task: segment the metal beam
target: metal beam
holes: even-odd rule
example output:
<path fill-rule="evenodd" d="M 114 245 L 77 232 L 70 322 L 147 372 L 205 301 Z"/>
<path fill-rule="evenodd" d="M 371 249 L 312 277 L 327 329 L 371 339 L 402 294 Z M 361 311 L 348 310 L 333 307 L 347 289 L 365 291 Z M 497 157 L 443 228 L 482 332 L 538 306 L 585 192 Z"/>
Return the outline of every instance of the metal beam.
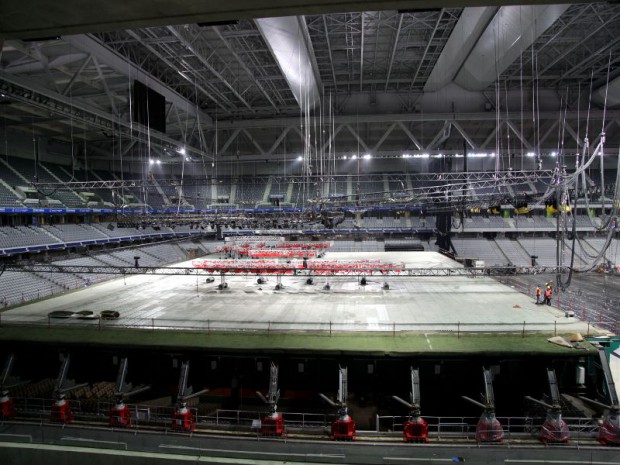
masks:
<path fill-rule="evenodd" d="M 144 141 L 151 141 L 151 143 L 158 143 L 164 146 L 178 146 L 180 142 L 164 134 L 136 123 L 131 123 L 122 120 L 115 116 L 82 102 L 67 97 L 46 88 L 40 86 L 23 77 L 16 77 L 0 71 L 0 89 L 6 94 L 17 100 L 42 109 L 66 116 L 72 121 L 79 121 L 89 126 L 109 130 L 113 132 L 121 128 L 131 137 L 137 137 Z M 205 155 L 199 150 L 191 146 L 185 148 L 190 152 L 200 156 Z"/>
<path fill-rule="evenodd" d="M 620 11 L 614 15 L 608 18 L 604 19 L 600 26 L 590 31 L 590 32 L 586 37 L 582 38 L 573 45 L 565 50 L 560 54 L 555 56 L 555 57 L 543 70 L 538 73 L 543 76 L 547 71 L 562 60 L 571 53 L 578 47 L 595 35 L 602 29 L 606 28 L 608 25 L 620 17 Z"/>
<path fill-rule="evenodd" d="M 247 102 L 224 76 L 209 63 L 202 50 L 200 50 L 196 47 L 198 42 L 196 37 L 191 37 L 192 43 L 189 38 L 185 36 L 189 34 L 186 29 L 173 26 L 168 26 L 167 29 L 179 40 L 181 44 L 197 58 L 209 71 L 212 74 L 226 87 L 230 90 L 233 95 L 245 106 L 252 111 L 253 109 L 251 105 Z"/>
<path fill-rule="evenodd" d="M 417 113 L 409 112 L 397 114 L 387 113 L 383 114 L 377 113 L 345 115 L 337 115 L 333 117 L 334 124 L 379 123 L 406 122 L 457 121 L 495 121 L 497 116 L 495 112 L 431 113 L 423 112 Z M 219 121 L 218 129 L 251 128 L 285 127 L 299 124 L 299 117 L 238 120 Z M 559 114 L 553 110 L 537 114 L 538 120 L 557 120 Z M 570 121 L 585 118 L 583 112 L 568 111 L 565 118 Z M 598 121 L 602 120 L 603 110 L 591 110 L 589 119 Z M 620 110 L 607 110 L 606 114 L 608 119 L 620 119 Z M 501 115 L 510 120 L 520 120 L 521 114 L 516 111 Z M 318 117 L 309 117 L 309 124 L 318 125 L 320 121 Z"/>
<path fill-rule="evenodd" d="M 427 144 L 426 150 L 432 150 L 437 146 L 442 143 L 450 137 L 450 130 L 451 124 L 449 121 L 445 121 L 443 126 L 440 130 L 428 145 Z"/>
<path fill-rule="evenodd" d="M 228 148 L 241 131 L 241 128 L 236 128 L 224 144 L 218 151 L 219 154 L 224 153 Z"/>
<path fill-rule="evenodd" d="M 78 70 L 71 78 L 61 93 L 61 95 L 66 96 L 69 92 L 75 82 L 79 77 L 91 60 L 93 56 L 92 54 L 89 54 L 82 64 Z"/>
<path fill-rule="evenodd" d="M 283 130 L 266 153 L 268 155 L 272 155 L 277 147 L 279 146 L 292 128 L 292 127 L 289 126 Z"/>
<path fill-rule="evenodd" d="M 468 144 L 473 150 L 478 150 L 478 148 L 471 138 L 461 126 L 458 122 L 454 121 L 451 121 L 451 125 L 458 131 Z"/>
<path fill-rule="evenodd" d="M 63 40 L 75 48 L 83 51 L 95 57 L 117 72 L 130 78 L 138 81 L 146 85 L 153 90 L 164 96 L 170 102 L 190 115 L 195 116 L 200 113 L 201 121 L 208 126 L 212 126 L 212 119 L 206 114 L 197 109 L 195 104 L 189 101 L 153 76 L 147 73 L 140 67 L 103 44 L 91 35 L 80 35 L 78 36 L 63 36 Z"/>
<path fill-rule="evenodd" d="M 109 89 L 106 82 L 104 77 L 99 63 L 96 57 L 93 56 L 92 59 L 94 65 L 103 87 L 105 92 L 108 97 L 112 110 L 114 115 L 120 115 L 114 102 L 114 98 Z"/>
<path fill-rule="evenodd" d="M 335 70 L 333 61 L 333 57 L 331 43 L 326 22 L 326 15 L 322 15 L 323 24 L 324 28 L 324 32 L 326 39 L 328 49 L 328 53 L 330 62 L 333 81 L 335 90 L 337 90 L 337 82 Z"/>
<path fill-rule="evenodd" d="M 531 150 L 532 146 L 523 135 L 522 132 L 517 129 L 512 121 L 506 119 L 505 123 L 507 126 L 517 137 L 523 144 L 526 148 Z"/>
<path fill-rule="evenodd" d="M 359 134 L 352 128 L 350 124 L 345 124 L 344 127 L 346 127 L 356 139 L 358 142 L 366 152 L 370 152 L 369 148 L 366 144 L 361 138 Z"/>
<path fill-rule="evenodd" d="M 383 135 L 377 143 L 373 148 L 373 151 L 377 151 L 379 147 L 380 147 L 390 134 L 393 130 L 396 127 L 397 123 L 392 123 L 387 129 Z"/>
<path fill-rule="evenodd" d="M 265 155 L 265 153 L 261 146 L 259 145 L 253 136 L 249 133 L 247 129 L 246 130 L 245 128 L 241 130 L 246 136 L 254 146 L 258 150 L 261 155 Z"/>
<path fill-rule="evenodd" d="M 402 121 L 398 121 L 398 124 L 408 137 L 416 146 L 418 150 L 422 150 L 423 146 L 422 145 L 406 126 L 404 125 Z"/>
<path fill-rule="evenodd" d="M 364 14 L 363 10 L 360 15 L 361 27 L 361 31 L 360 54 L 360 70 L 359 89 L 361 93 L 363 86 L 363 77 L 364 55 L 364 41 L 365 37 L 364 18 Z"/>
<path fill-rule="evenodd" d="M 78 275 L 91 274 L 126 275 L 187 275 L 191 276 L 208 274 L 246 276 L 256 276 L 256 269 L 244 271 L 233 267 L 227 270 L 210 273 L 199 268 L 189 267 L 170 267 L 100 266 L 90 266 L 43 264 L 28 264 L 7 263 L 0 265 L 0 269 L 4 272 L 27 272 L 41 274 L 74 274 Z M 411 268 L 392 273 L 389 269 L 384 270 L 370 269 L 357 269 L 351 271 L 325 270 L 320 270 L 320 276 L 369 276 L 375 274 L 388 275 L 392 278 L 397 277 L 425 276 L 440 277 L 467 276 L 500 276 L 521 274 L 525 275 L 547 273 L 568 273 L 568 267 L 548 267 L 542 266 L 532 267 L 486 266 L 487 267 L 459 268 Z M 277 272 L 261 273 L 261 276 L 282 276 L 302 272 L 306 275 L 312 275 L 311 270 L 285 265 L 277 266 Z"/>
<path fill-rule="evenodd" d="M 394 59 L 395 58 L 396 50 L 400 34 L 403 18 L 402 12 L 399 16 L 399 20 L 394 39 L 392 50 L 389 61 L 385 84 L 384 91 L 387 91 L 388 86 Z"/>
<path fill-rule="evenodd" d="M 193 79 L 184 72 L 177 70 L 179 66 L 170 60 L 151 45 L 148 40 L 141 37 L 133 30 L 124 31 L 137 41 L 172 70 L 176 71 L 177 75 L 189 83 L 218 106 L 228 113 L 233 105 L 231 102 L 215 90 L 211 84 L 210 88 L 214 90 L 207 90 L 201 85 L 197 83 L 195 78 Z M 183 66 L 187 69 L 193 69 L 190 65 L 185 62 L 182 57 L 180 59 Z M 230 107 L 226 107 L 223 102 L 229 103 Z M 213 95 L 216 95 L 220 98 L 217 98 Z"/>
<path fill-rule="evenodd" d="M 238 63 L 247 74 L 250 79 L 254 82 L 257 87 L 274 109 L 277 109 L 277 105 L 275 103 L 271 98 L 263 86 L 252 71 L 248 67 L 245 62 L 236 52 L 232 47 L 229 42 L 222 34 L 219 27 L 213 27 L 213 30 L 218 37 L 235 58 Z"/>
<path fill-rule="evenodd" d="M 414 86 L 424 61 L 431 46 L 439 26 L 444 14 L 445 9 L 442 9 L 436 22 L 434 28 L 425 48 L 421 59 L 415 73 L 411 83 L 409 91 L 411 91 Z"/>

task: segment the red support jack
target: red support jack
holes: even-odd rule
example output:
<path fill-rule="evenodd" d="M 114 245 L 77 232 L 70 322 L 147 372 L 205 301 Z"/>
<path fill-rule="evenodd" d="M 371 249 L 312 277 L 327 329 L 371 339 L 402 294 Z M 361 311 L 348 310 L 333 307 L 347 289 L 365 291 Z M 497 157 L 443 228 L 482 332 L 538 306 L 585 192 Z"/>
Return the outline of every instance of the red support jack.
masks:
<path fill-rule="evenodd" d="M 188 387 L 187 384 L 189 373 L 189 362 L 184 362 L 181 367 L 181 371 L 178 388 L 177 403 L 176 409 L 172 416 L 171 429 L 180 432 L 193 432 L 196 426 L 195 421 L 195 417 L 192 412 L 187 406 L 187 401 L 200 395 L 208 391 L 208 388 L 194 393 L 192 387 Z"/>
<path fill-rule="evenodd" d="M 280 437 L 284 435 L 285 431 L 285 425 L 284 420 L 281 413 L 275 412 L 262 418 L 261 423 L 261 435 L 266 436 L 275 436 Z"/>
<path fill-rule="evenodd" d="M 356 423 L 346 412 L 346 408 L 342 411 L 341 411 L 338 418 L 332 422 L 331 429 L 331 439 L 336 440 L 353 440 L 355 436 L 356 430 Z"/>
<path fill-rule="evenodd" d="M 546 444 L 556 444 L 567 443 L 569 438 L 569 430 L 568 426 L 562 417 L 562 412 L 560 402 L 560 396 L 555 371 L 551 369 L 547 369 L 548 378 L 552 403 L 551 405 L 540 400 L 527 396 L 525 398 L 547 408 L 547 415 L 540 432 L 540 441 Z"/>
<path fill-rule="evenodd" d="M 606 416 L 604 417 L 603 422 L 599 431 L 598 439 L 601 444 L 611 446 L 620 446 L 620 409 L 616 408 L 612 408 Z"/>
<path fill-rule="evenodd" d="M 73 422 L 73 414 L 70 403 L 66 398 L 66 394 L 70 391 L 87 385 L 87 383 L 77 385 L 71 380 L 66 380 L 70 362 L 70 357 L 68 354 L 63 361 L 58 375 L 54 392 L 55 401 L 51 408 L 51 413 L 50 420 L 53 422 L 68 424 Z"/>
<path fill-rule="evenodd" d="M 114 391 L 114 395 L 116 399 L 116 403 L 110 410 L 110 414 L 109 423 L 111 427 L 119 427 L 128 428 L 134 425 L 131 416 L 131 411 L 124 401 L 124 399 L 128 397 L 149 389 L 151 386 L 140 386 L 136 388 L 133 388 L 132 384 L 125 381 L 128 367 L 128 358 L 122 358 L 120 364 Z"/>
<path fill-rule="evenodd" d="M 132 426 L 131 412 L 128 406 L 121 400 L 118 402 L 110 409 L 110 416 L 109 423 L 111 427 L 122 427 L 127 428 Z"/>
<path fill-rule="evenodd" d="M 419 417 L 413 417 L 406 421 L 403 428 L 403 438 L 405 442 L 414 442 L 423 443 L 428 442 L 428 424 L 423 418 Z"/>
<path fill-rule="evenodd" d="M 10 396 L 9 390 L 14 387 L 25 383 L 27 382 L 22 381 L 17 378 L 11 377 L 11 372 L 14 360 L 13 354 L 10 354 L 7 358 L 2 372 L 0 376 L 0 419 L 7 419 L 12 417 L 15 415 L 16 411 L 13 400 Z"/>
<path fill-rule="evenodd" d="M 547 411 L 547 416 L 541 428 L 540 437 L 541 442 L 548 444 L 552 444 L 567 443 L 569 438 L 569 430 L 568 426 L 561 416 L 561 411 L 553 410 Z"/>
<path fill-rule="evenodd" d="M 495 416 L 494 412 L 492 413 L 485 411 L 480 418 L 476 428 L 476 441 L 479 443 L 488 443 L 492 442 L 501 443 L 503 442 L 504 431 L 502 426 L 498 419 Z"/>
<path fill-rule="evenodd" d="M 348 410 L 346 404 L 348 393 L 347 368 L 339 367 L 339 387 L 337 399 L 336 403 L 323 394 L 318 394 L 331 405 L 338 408 L 338 415 L 331 425 L 331 431 L 330 438 L 333 440 L 352 440 L 355 438 L 356 430 L 356 423 L 348 414 Z"/>
<path fill-rule="evenodd" d="M 412 401 L 408 402 L 397 396 L 391 396 L 397 401 L 411 409 L 409 416 L 403 427 L 403 440 L 406 442 L 414 442 L 423 443 L 428 442 L 428 423 L 421 417 L 420 406 L 419 369 L 411 367 L 411 380 L 412 390 L 410 396 Z"/>
<path fill-rule="evenodd" d="M 602 445 L 611 446 L 620 446 L 620 401 L 618 397 L 615 384 L 609 364 L 609 360 L 604 346 L 600 345 L 598 347 L 600 361 L 604 376 L 610 402 L 608 403 L 592 400 L 582 396 L 582 399 L 594 404 L 607 411 L 603 417 L 602 422 L 597 439 Z"/>
<path fill-rule="evenodd" d="M 0 416 L 2 419 L 6 419 L 10 418 L 14 416 L 16 412 L 13 401 L 9 396 L 7 391 L 3 391 L 0 395 Z"/>
<path fill-rule="evenodd" d="M 503 443 L 504 431 L 502 425 L 496 417 L 495 412 L 494 394 L 492 384 L 493 376 L 491 370 L 483 368 L 483 373 L 485 385 L 485 394 L 483 397 L 483 402 L 479 402 L 466 396 L 462 396 L 462 398 L 482 408 L 483 412 L 476 427 L 476 441 L 479 443 Z"/>
<path fill-rule="evenodd" d="M 73 414 L 71 409 L 70 402 L 66 400 L 63 395 L 63 397 L 56 400 L 52 406 L 51 411 L 51 415 L 50 419 L 52 422 L 59 423 L 69 424 L 73 422 Z"/>
<path fill-rule="evenodd" d="M 195 429 L 195 420 L 194 416 L 190 410 L 185 403 L 181 403 L 176 410 L 172 415 L 171 429 L 175 431 L 184 432 L 193 432 Z"/>
<path fill-rule="evenodd" d="M 270 381 L 268 393 L 266 398 L 261 392 L 256 391 L 256 393 L 269 407 L 269 411 L 261 420 L 261 435 L 266 436 L 275 436 L 280 437 L 285 434 L 285 423 L 282 414 L 277 411 L 277 403 L 280 396 L 280 392 L 278 388 L 278 367 L 272 362 L 270 366 Z"/>

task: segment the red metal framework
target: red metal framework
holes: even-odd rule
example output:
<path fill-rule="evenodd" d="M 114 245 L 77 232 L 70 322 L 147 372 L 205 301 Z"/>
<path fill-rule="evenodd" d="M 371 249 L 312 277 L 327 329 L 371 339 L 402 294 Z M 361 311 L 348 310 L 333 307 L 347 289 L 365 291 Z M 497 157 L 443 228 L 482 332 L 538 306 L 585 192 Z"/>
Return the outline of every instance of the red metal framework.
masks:
<path fill-rule="evenodd" d="M 216 248 L 216 252 L 233 253 L 239 256 L 248 256 L 252 258 L 272 257 L 279 258 L 293 258 L 297 257 L 301 258 L 305 257 L 309 258 L 318 256 L 321 252 L 326 250 L 331 246 L 331 242 L 232 242 L 220 247 Z"/>
<path fill-rule="evenodd" d="M 216 260 L 200 259 L 192 262 L 194 268 L 202 269 L 209 273 L 232 274 L 246 274 L 250 273 L 261 274 L 271 274 L 288 275 L 295 274 L 299 271 L 305 271 L 315 275 L 343 275 L 380 274 L 384 275 L 406 273 L 405 263 L 385 263 L 378 260 L 347 261 L 333 260 L 310 261 L 294 260 L 287 263 L 283 263 L 276 260 Z"/>

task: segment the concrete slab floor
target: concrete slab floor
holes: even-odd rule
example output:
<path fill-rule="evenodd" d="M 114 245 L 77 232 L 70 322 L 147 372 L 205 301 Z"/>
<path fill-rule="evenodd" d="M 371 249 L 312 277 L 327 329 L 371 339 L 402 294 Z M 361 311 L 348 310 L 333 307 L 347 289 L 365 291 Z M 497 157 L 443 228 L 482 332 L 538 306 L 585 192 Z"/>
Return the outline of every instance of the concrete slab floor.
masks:
<path fill-rule="evenodd" d="M 382 290 L 383 278 L 378 276 L 368 277 L 368 284 L 362 287 L 355 276 L 330 278 L 331 291 L 323 291 L 324 277 L 315 278 L 314 285 L 305 285 L 305 277 L 283 277 L 284 290 L 275 291 L 276 278 L 270 277 L 266 284 L 258 285 L 255 277 L 227 277 L 228 289 L 218 291 L 219 276 L 212 284 L 205 283 L 205 274 L 181 276 L 158 276 L 142 275 L 118 279 L 52 298 L 11 309 L 2 313 L 2 323 L 47 323 L 48 312 L 60 310 L 81 311 L 118 310 L 122 317 L 105 325 L 134 326 L 154 326 L 160 328 L 198 328 L 260 330 L 271 326 L 280 330 L 323 330 L 331 324 L 335 331 L 454 331 L 458 328 L 462 332 L 520 332 L 525 324 L 528 331 L 587 332 L 587 324 L 576 319 L 566 317 L 557 308 L 535 304 L 534 299 L 488 277 L 388 277 L 390 290 Z M 458 263 L 435 252 L 375 252 L 371 253 L 328 253 L 324 259 L 350 260 L 375 259 L 425 268 L 459 267 Z M 74 325 L 97 325 L 94 321 L 68 319 L 53 322 Z M 184 262 L 175 266 L 191 264 Z"/>

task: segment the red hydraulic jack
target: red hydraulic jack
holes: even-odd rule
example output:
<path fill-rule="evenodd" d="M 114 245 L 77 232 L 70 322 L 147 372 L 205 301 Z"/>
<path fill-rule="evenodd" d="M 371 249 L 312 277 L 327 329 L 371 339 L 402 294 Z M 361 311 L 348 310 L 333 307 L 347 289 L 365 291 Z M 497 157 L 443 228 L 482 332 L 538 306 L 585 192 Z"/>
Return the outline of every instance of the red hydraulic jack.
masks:
<path fill-rule="evenodd" d="M 176 411 L 172 415 L 172 420 L 171 429 L 182 432 L 193 432 L 195 429 L 195 418 L 191 411 L 187 406 L 186 402 L 180 402 L 177 406 Z"/>
<path fill-rule="evenodd" d="M 256 393 L 269 407 L 269 412 L 261 420 L 261 435 L 266 436 L 275 436 L 280 437 L 285 434 L 285 423 L 282 414 L 277 411 L 277 403 L 280 396 L 280 392 L 278 388 L 278 366 L 271 362 L 270 371 L 270 381 L 268 393 L 266 398 L 261 392 L 256 391 Z"/>
<path fill-rule="evenodd" d="M 568 426 L 562 417 L 562 412 L 560 402 L 560 396 L 555 371 L 551 369 L 547 369 L 551 397 L 552 401 L 551 405 L 547 403 L 529 396 L 525 396 L 525 398 L 542 406 L 547 409 L 547 415 L 540 432 L 540 441 L 546 444 L 554 444 L 567 443 L 569 438 L 569 430 Z"/>
<path fill-rule="evenodd" d="M 192 412 L 187 406 L 187 401 L 200 395 L 208 391 L 208 389 L 204 389 L 193 394 L 193 390 L 191 386 L 187 386 L 189 371 L 189 362 L 184 362 L 181 367 L 181 371 L 178 388 L 176 411 L 172 415 L 171 429 L 180 432 L 193 432 L 196 426 L 195 423 L 195 417 Z"/>
<path fill-rule="evenodd" d="M 14 360 L 13 354 L 10 354 L 7 358 L 4 368 L 0 377 L 0 419 L 7 419 L 12 417 L 15 415 L 16 411 L 13 400 L 9 394 L 9 389 L 13 387 L 25 383 L 17 379 L 11 379 L 10 374 Z"/>
<path fill-rule="evenodd" d="M 412 442 L 423 443 L 428 442 L 428 423 L 421 417 L 420 406 L 419 371 L 411 366 L 411 378 L 412 390 L 410 394 L 411 402 L 408 402 L 397 396 L 393 396 L 393 398 L 410 409 L 409 417 L 403 426 L 403 438 L 405 442 Z"/>
<path fill-rule="evenodd" d="M 113 427 L 129 428 L 133 425 L 130 407 L 123 401 L 128 397 L 149 389 L 151 386 L 141 386 L 134 388 L 131 383 L 127 383 L 125 379 L 127 374 L 128 364 L 128 358 L 123 358 L 120 363 L 114 393 L 116 399 L 116 403 L 110 410 L 109 424 Z"/>
<path fill-rule="evenodd" d="M 8 390 L 3 390 L 0 394 L 0 416 L 2 419 L 6 419 L 10 418 L 14 416 L 16 412 L 13 401 L 9 396 Z"/>
<path fill-rule="evenodd" d="M 611 446 L 620 446 L 620 409 L 616 408 L 611 408 L 608 414 L 604 417 L 603 422 L 599 431 L 598 439 L 601 444 Z"/>
<path fill-rule="evenodd" d="M 51 413 L 50 420 L 53 422 L 68 424 L 73 422 L 73 414 L 70 403 L 66 398 L 66 394 L 70 391 L 86 386 L 88 383 L 84 383 L 77 385 L 71 380 L 66 380 L 70 362 L 70 357 L 68 354 L 63 361 L 58 375 L 54 392 L 55 401 L 51 408 Z"/>
<path fill-rule="evenodd" d="M 348 414 L 348 410 L 346 405 L 346 401 L 348 392 L 347 368 L 339 367 L 339 387 L 337 399 L 336 403 L 323 394 L 318 394 L 331 405 L 338 408 L 337 418 L 332 422 L 330 439 L 335 440 L 354 440 L 356 432 L 356 423 Z"/>
<path fill-rule="evenodd" d="M 60 394 L 52 406 L 51 411 L 51 416 L 50 418 L 52 422 L 68 424 L 72 423 L 73 419 L 73 414 L 71 408 L 70 402 L 64 398 L 64 394 Z"/>
<path fill-rule="evenodd" d="M 613 378 L 605 348 L 601 344 L 598 347 L 600 361 L 604 376 L 608 394 L 611 401 L 609 404 L 589 399 L 585 397 L 580 398 L 594 404 L 601 408 L 607 410 L 606 416 L 604 415 L 597 439 L 602 445 L 613 446 L 620 446 L 620 403 Z"/>
<path fill-rule="evenodd" d="M 342 407 L 338 413 L 338 418 L 333 421 L 331 427 L 331 433 L 330 437 L 334 440 L 353 440 L 355 436 L 356 430 L 356 422 L 348 415 L 346 407 Z"/>
<path fill-rule="evenodd" d="M 261 421 L 261 435 L 266 436 L 273 436 L 282 437 L 285 433 L 285 425 L 284 420 L 282 414 L 275 411 L 263 417 Z"/>
<path fill-rule="evenodd" d="M 503 443 L 504 431 L 502 426 L 495 414 L 494 395 L 492 383 L 492 374 L 489 369 L 483 368 L 483 373 L 485 385 L 485 394 L 483 397 L 483 402 L 479 402 L 466 396 L 462 396 L 462 398 L 482 408 L 483 412 L 478 422 L 476 429 L 476 441 L 479 443 Z"/>
<path fill-rule="evenodd" d="M 110 426 L 115 427 L 122 427 L 126 428 L 132 426 L 131 412 L 128 406 L 121 398 L 117 400 L 116 404 L 110 409 L 110 415 L 109 422 Z"/>

